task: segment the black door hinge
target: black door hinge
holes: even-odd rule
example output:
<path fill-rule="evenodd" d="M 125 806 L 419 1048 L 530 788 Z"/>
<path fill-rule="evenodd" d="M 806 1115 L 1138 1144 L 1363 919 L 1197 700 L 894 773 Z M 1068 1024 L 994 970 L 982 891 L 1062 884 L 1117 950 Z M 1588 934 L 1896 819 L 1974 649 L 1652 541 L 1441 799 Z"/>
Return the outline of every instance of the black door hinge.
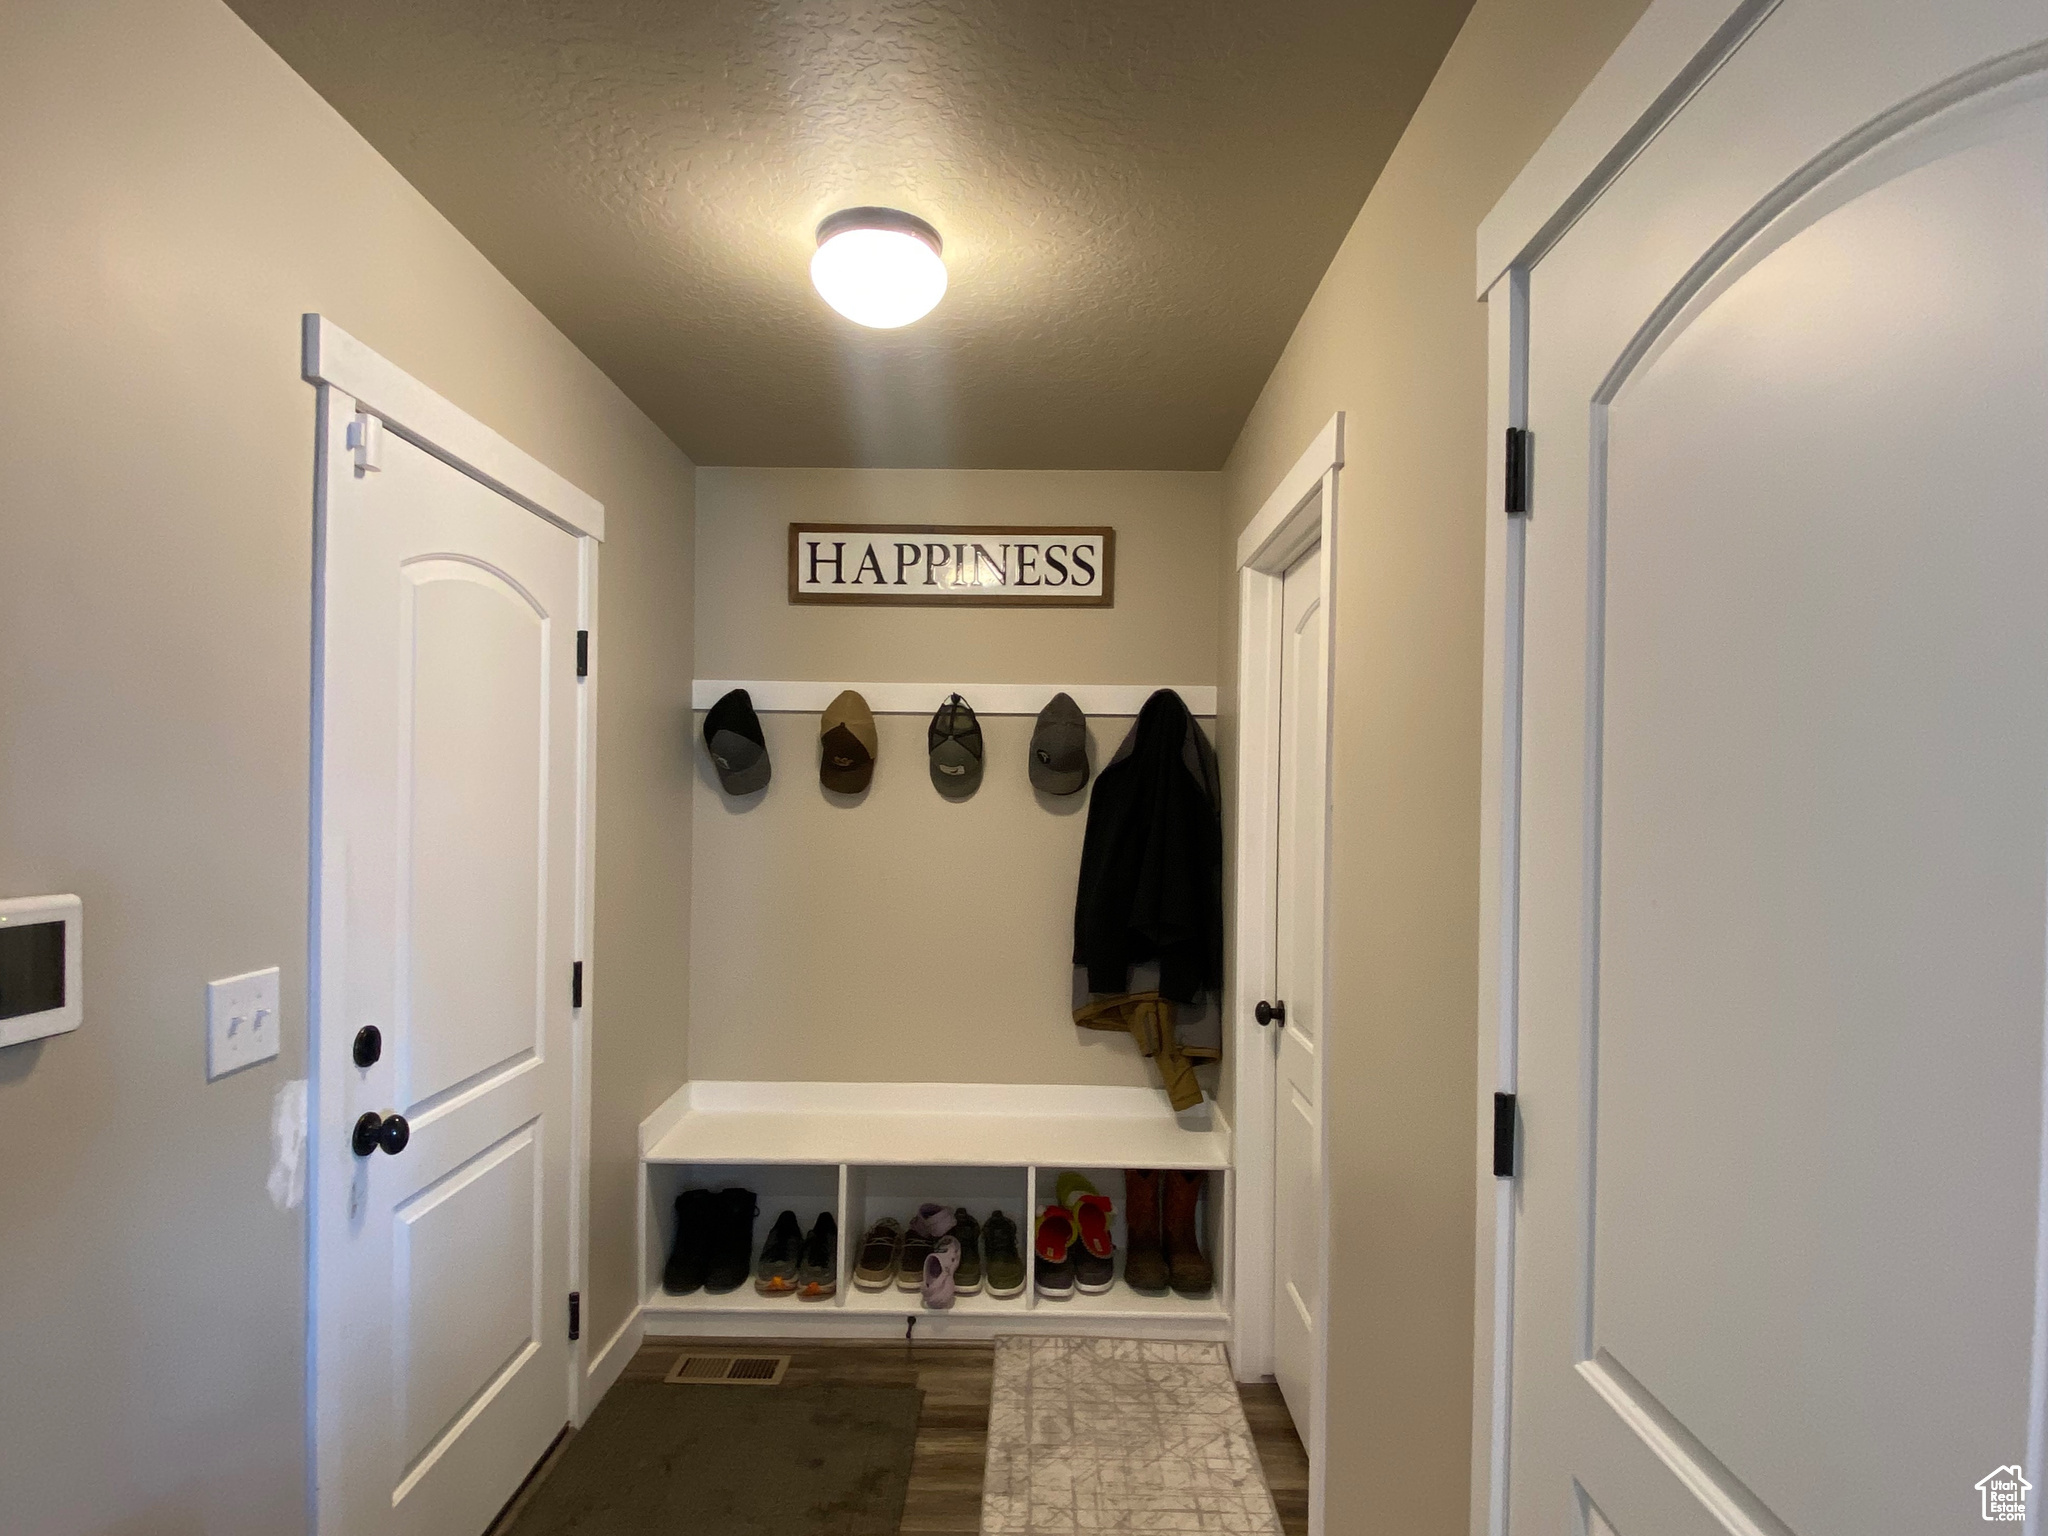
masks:
<path fill-rule="evenodd" d="M 1502 1178 L 1514 1178 L 1516 1173 L 1517 1119 L 1517 1097 L 1515 1093 L 1495 1092 L 1494 1098 L 1493 1143 L 1493 1175 Z"/>
<path fill-rule="evenodd" d="M 569 1324 L 568 1337 L 571 1342 L 580 1340 L 580 1292 L 571 1292 L 569 1296 Z"/>
<path fill-rule="evenodd" d="M 583 962 L 577 959 L 572 966 L 572 1008 L 581 1008 L 583 1004 Z"/>
<path fill-rule="evenodd" d="M 589 634 L 588 630 L 579 630 L 577 634 L 576 655 L 576 674 L 580 679 L 588 676 Z"/>
<path fill-rule="evenodd" d="M 1505 485 L 1504 508 L 1508 516 L 1525 516 L 1529 514 L 1532 470 L 1532 435 L 1528 428 L 1509 427 L 1506 432 L 1505 455 Z"/>

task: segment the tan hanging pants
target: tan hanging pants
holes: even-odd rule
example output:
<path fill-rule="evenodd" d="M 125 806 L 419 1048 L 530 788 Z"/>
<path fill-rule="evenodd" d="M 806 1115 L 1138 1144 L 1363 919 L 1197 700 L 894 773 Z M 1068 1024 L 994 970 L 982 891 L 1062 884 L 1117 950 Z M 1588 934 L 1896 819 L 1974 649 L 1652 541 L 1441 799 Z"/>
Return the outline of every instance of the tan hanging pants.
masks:
<path fill-rule="evenodd" d="M 1076 1025 L 1099 1030 L 1128 1032 L 1137 1042 L 1142 1053 L 1156 1062 L 1173 1108 L 1179 1112 L 1199 1105 L 1204 1097 L 1195 1075 L 1196 1063 L 1217 1060 L 1220 1053 L 1204 1047 L 1184 1048 L 1177 1037 L 1173 1003 L 1152 990 L 1097 999 L 1074 1011 Z"/>

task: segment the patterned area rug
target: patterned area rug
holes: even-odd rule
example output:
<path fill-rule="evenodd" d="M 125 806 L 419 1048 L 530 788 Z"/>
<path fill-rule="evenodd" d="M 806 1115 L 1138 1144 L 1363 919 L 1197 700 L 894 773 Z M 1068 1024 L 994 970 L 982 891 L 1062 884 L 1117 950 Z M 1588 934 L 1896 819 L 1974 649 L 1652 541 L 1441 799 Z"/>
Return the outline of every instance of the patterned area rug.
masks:
<path fill-rule="evenodd" d="M 1247 1536 L 1280 1536 L 1282 1528 L 1266 1484 L 1222 1343 L 1008 1336 L 997 1338 L 981 1528 L 985 1536 L 1080 1536 L 1084 1533 L 1243 1533 Z"/>

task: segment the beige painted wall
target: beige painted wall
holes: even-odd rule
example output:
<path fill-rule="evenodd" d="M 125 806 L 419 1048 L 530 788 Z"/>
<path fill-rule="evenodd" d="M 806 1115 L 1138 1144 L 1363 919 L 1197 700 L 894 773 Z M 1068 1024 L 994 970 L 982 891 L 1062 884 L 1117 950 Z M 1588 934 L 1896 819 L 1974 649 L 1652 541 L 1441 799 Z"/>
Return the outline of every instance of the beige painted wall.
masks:
<path fill-rule="evenodd" d="M 697 742 L 690 1066 L 696 1078 L 1143 1084 L 1149 1069 L 1127 1041 L 1072 1026 L 1069 959 L 1085 797 L 1040 797 L 1025 777 L 1030 717 L 984 717 L 988 766 L 981 791 L 961 804 L 941 800 L 928 779 L 924 718 L 883 715 L 876 781 L 858 806 L 818 786 L 816 716 L 764 715 L 776 778 L 758 802 L 725 799 Z M 1221 478 L 1216 473 L 703 469 L 697 478 L 697 661 L 702 675 L 723 678 L 1048 683 L 1202 684 L 1214 683 L 1218 651 L 1215 582 Z M 793 606 L 786 601 L 786 524 L 798 518 L 853 522 L 1112 524 L 1118 533 L 1117 604 L 1107 611 Z M 1130 722 L 1093 720 L 1093 761 L 1106 762 Z"/>
<path fill-rule="evenodd" d="M 1334 821 L 1328 1102 L 1333 1220 L 1328 1510 L 1330 1535 L 1461 1536 L 1468 1528 L 1474 1218 L 1478 809 L 1484 518 L 1494 510 L 1484 482 L 1486 317 L 1474 298 L 1476 225 L 1638 16 L 1644 0 L 1479 0 L 1268 382 L 1226 466 L 1225 532 L 1232 541 L 1334 410 L 1348 413 L 1335 605 Z M 1235 570 L 1223 559 L 1224 677 L 1235 679 Z"/>
<path fill-rule="evenodd" d="M 0 21 L 0 445 L 0 891 L 82 893 L 89 937 L 83 1029 L 0 1055 L 0 1525 L 15 1536 L 278 1536 L 304 1528 L 304 1211 L 277 1211 L 265 1194 L 272 1092 L 304 1071 L 313 391 L 298 378 L 298 315 L 321 311 L 605 501 L 611 538 L 603 557 L 598 851 L 595 1242 L 590 1329 L 600 1342 L 631 1305 L 632 1138 L 639 1116 L 684 1076 L 689 762 L 676 743 L 688 717 L 692 473 L 688 461 L 217 0 L 12 0 Z M 222 1082 L 204 1082 L 204 981 L 272 963 L 285 972 L 284 1056 Z"/>

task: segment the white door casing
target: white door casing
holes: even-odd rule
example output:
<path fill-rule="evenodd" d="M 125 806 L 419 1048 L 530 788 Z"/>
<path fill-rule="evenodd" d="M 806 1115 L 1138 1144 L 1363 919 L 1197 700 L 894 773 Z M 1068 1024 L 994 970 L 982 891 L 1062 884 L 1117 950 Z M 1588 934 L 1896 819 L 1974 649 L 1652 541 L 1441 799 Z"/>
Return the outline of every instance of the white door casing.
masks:
<path fill-rule="evenodd" d="M 1322 1114 L 1330 1046 L 1321 1025 L 1327 974 L 1330 712 L 1338 483 L 1343 462 L 1343 415 L 1336 414 L 1286 475 L 1239 537 L 1239 674 L 1232 868 L 1231 1009 L 1236 1122 L 1233 1140 L 1237 1187 L 1231 1356 L 1241 1380 L 1285 1373 L 1310 1459 L 1310 1531 L 1324 1530 L 1324 1399 L 1327 1388 L 1328 1263 L 1327 1123 Z M 1283 1058 L 1282 1030 L 1256 1024 L 1256 1005 L 1281 997 L 1283 834 L 1293 842 L 1286 855 L 1289 983 L 1303 997 L 1304 1033 Z M 1294 1187 L 1281 1220 L 1282 1059 L 1312 1114 L 1293 1113 L 1290 1148 Z M 1314 695 L 1317 707 L 1292 712 L 1308 728 L 1287 759 L 1296 771 L 1292 787 L 1283 791 L 1283 673 L 1294 693 Z M 1286 1269 L 1311 1305 L 1311 1333 L 1282 1341 L 1277 1302 Z M 1293 617 L 1311 620 L 1289 666 L 1288 584 L 1293 570 Z M 1279 1244 L 1294 1257 L 1282 1265 Z M 1291 1025 L 1296 998 L 1287 995 Z"/>
<path fill-rule="evenodd" d="M 309 317 L 307 375 L 320 381 L 316 626 L 315 979 L 311 1318 L 314 1515 L 320 1532 L 480 1532 L 579 1406 L 566 1303 L 580 1264 L 580 1080 L 571 972 L 586 951 L 589 716 L 577 659 L 594 577 L 593 504 L 333 329 Z M 356 1156 L 349 1132 L 364 1114 L 403 1116 L 411 1133 L 401 1151 Z M 382 1031 L 380 1058 L 359 1067 L 353 1045 L 365 1024 Z M 384 418 L 338 387 L 336 375 L 383 395 Z"/>
<path fill-rule="evenodd" d="M 1326 1201 L 1322 1162 L 1321 1038 L 1323 1025 L 1324 901 L 1327 705 L 1324 688 L 1326 632 L 1319 545 L 1297 559 L 1281 580 L 1282 643 L 1274 995 L 1283 1010 L 1268 1030 L 1274 1057 L 1274 1374 L 1296 1423 L 1312 1434 L 1318 1410 L 1314 1388 L 1317 1340 L 1323 1313 L 1322 1214 Z"/>
<path fill-rule="evenodd" d="M 1496 1120 L 1517 1091 L 1515 1002 L 1520 930 L 1519 881 L 1523 602 L 1527 520 L 1504 517 L 1498 499 L 1490 509 L 1485 587 L 1480 914 L 1479 1081 L 1475 1166 L 1481 1186 L 1475 1200 L 1475 1374 L 1471 1503 L 1473 1536 L 1504 1536 L 1510 1365 L 1512 1355 L 1514 1240 L 1517 1200 L 1514 1180 L 1494 1174 Z M 1522 361 L 1526 354 L 1526 275 L 1519 271 L 1506 275 L 1488 303 L 1491 352 L 1513 366 L 1495 369 L 1489 381 L 1489 418 L 1517 429 L 1527 426 Z M 1504 454 L 1490 463 L 1489 485 L 1501 488 Z"/>
<path fill-rule="evenodd" d="M 2042 1456 L 2043 948 L 2048 929 L 2048 553 L 2035 466 L 2048 431 L 2048 17 L 2037 4 L 1659 0 L 1481 230 L 1481 289 L 1492 289 L 1495 440 L 1526 411 L 1536 472 L 1526 527 L 1490 514 L 1486 885 L 1503 933 L 1482 974 L 1482 1092 L 1519 1089 L 1524 1143 L 1514 1200 L 1481 1208 L 1474 1532 L 1912 1533 L 1979 1526 L 1977 1478 Z"/>

